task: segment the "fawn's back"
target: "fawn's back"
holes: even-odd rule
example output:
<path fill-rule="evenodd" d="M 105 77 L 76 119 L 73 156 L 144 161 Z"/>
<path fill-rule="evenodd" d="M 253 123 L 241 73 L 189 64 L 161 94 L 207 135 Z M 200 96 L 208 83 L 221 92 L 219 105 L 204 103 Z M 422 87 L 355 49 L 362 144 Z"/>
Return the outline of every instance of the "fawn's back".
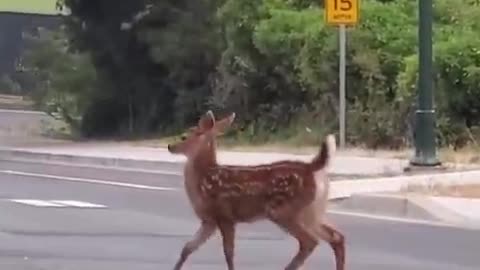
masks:
<path fill-rule="evenodd" d="M 206 210 L 217 218 L 226 219 L 238 222 L 250 222 L 262 218 L 277 219 L 294 214 L 315 199 L 316 186 L 315 179 L 306 163 L 291 162 L 280 162 L 268 165 L 248 167 L 236 166 L 215 166 L 208 169 L 198 180 L 198 191 L 206 203 Z"/>

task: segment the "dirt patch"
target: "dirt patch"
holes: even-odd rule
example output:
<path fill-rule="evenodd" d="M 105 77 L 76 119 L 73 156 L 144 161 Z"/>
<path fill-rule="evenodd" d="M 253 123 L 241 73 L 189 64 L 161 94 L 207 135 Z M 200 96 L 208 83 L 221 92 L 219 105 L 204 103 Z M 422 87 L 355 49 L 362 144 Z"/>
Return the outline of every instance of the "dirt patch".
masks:
<path fill-rule="evenodd" d="M 22 110 L 31 110 L 33 107 L 33 103 L 30 99 L 22 97 L 23 96 L 6 95 L 0 94 L 0 109 Z"/>
<path fill-rule="evenodd" d="M 421 186 L 411 186 L 404 192 L 414 193 L 432 196 L 443 196 L 452 197 L 475 198 L 480 198 L 480 184 L 469 184 L 471 185 L 466 185 L 444 186 L 438 185 L 429 187 Z"/>

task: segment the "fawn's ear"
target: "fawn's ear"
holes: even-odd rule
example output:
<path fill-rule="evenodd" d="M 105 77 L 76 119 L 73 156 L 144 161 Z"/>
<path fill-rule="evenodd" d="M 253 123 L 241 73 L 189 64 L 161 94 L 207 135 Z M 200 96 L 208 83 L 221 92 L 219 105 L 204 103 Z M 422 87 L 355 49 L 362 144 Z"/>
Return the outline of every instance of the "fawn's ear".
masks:
<path fill-rule="evenodd" d="M 207 113 L 200 118 L 198 125 L 200 128 L 201 129 L 205 131 L 208 130 L 212 129 L 215 125 L 215 118 L 212 111 L 210 109 Z"/>
<path fill-rule="evenodd" d="M 234 120 L 236 116 L 237 115 L 233 112 L 228 116 L 216 122 L 215 127 L 215 132 L 218 134 L 224 133 L 227 128 L 230 127 Z"/>

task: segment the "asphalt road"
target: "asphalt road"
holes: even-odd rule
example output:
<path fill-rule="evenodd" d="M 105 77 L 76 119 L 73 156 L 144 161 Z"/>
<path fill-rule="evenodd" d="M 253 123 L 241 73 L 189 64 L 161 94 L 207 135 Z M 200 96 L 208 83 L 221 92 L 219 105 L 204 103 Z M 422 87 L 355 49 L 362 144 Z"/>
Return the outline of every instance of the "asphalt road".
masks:
<path fill-rule="evenodd" d="M 124 270 L 171 269 L 182 246 L 196 230 L 198 223 L 192 214 L 177 177 L 156 175 L 148 173 L 95 168 L 54 166 L 53 165 L 0 161 L 0 269 L 17 270 L 49 269 L 76 270 Z M 331 219 L 347 236 L 347 269 L 367 270 L 478 270 L 480 266 L 480 232 L 472 230 L 358 217 L 346 215 L 329 214 Z M 266 222 L 239 226 L 235 261 L 238 269 L 265 270 L 282 269 L 298 248 L 294 240 Z M 215 237 L 190 258 L 185 269 L 200 270 L 215 270 L 226 269 L 219 239 Z M 334 269 L 333 255 L 328 246 L 322 244 L 306 264 L 306 269 Z M 27 199 L 36 201 L 17 201 Z"/>

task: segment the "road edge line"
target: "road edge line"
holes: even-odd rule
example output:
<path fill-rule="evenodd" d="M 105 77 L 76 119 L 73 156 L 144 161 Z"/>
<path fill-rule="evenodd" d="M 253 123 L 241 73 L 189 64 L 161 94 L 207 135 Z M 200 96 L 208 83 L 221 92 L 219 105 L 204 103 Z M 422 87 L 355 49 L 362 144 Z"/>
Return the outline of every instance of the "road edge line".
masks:
<path fill-rule="evenodd" d="M 0 173 L 12 175 L 24 176 L 29 177 L 33 177 L 45 179 L 64 181 L 79 182 L 83 183 L 98 184 L 123 187 L 149 190 L 168 191 L 175 191 L 179 190 L 178 188 L 168 187 L 153 186 L 137 184 L 133 184 L 129 183 L 112 181 L 95 179 L 84 178 L 63 176 L 54 175 L 23 172 L 19 171 L 5 170 L 0 170 Z"/>

